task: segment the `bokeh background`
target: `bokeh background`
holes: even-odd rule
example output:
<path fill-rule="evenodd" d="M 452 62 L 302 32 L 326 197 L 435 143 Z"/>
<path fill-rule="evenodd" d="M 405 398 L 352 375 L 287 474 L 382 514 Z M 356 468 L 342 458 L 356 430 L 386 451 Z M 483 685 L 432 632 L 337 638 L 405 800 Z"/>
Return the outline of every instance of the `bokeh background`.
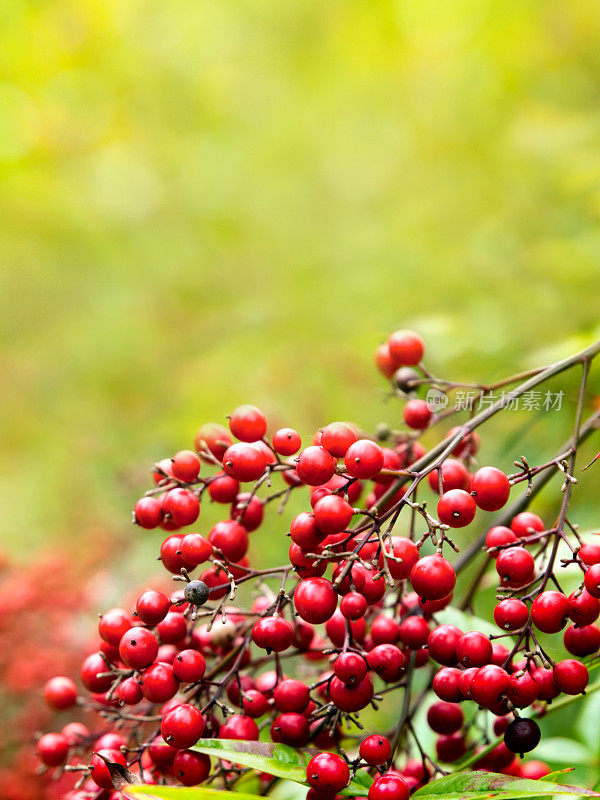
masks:
<path fill-rule="evenodd" d="M 275 424 L 291 424 L 307 435 L 331 419 L 353 419 L 365 427 L 400 418 L 372 364 L 372 349 L 395 327 L 415 327 L 427 338 L 431 367 L 444 376 L 488 381 L 571 352 L 597 338 L 600 279 L 600 7 L 596 2 L 468 0 L 230 2 L 134 0 L 10 0 L 0 12 L 0 250 L 2 413 L 1 548 L 5 564 L 0 636 L 12 630 L 11 649 L 23 644 L 22 664 L 31 664 L 31 647 L 48 635 L 47 598 L 59 596 L 92 614 L 145 578 L 158 542 L 129 526 L 130 510 L 155 460 L 190 444 L 197 425 L 223 416 L 241 402 L 256 402 Z M 571 422 L 567 413 L 505 415 L 485 442 L 482 457 L 510 466 L 514 457 L 543 458 L 568 436 Z M 33 671 L 29 684 L 6 658 L 4 716 L 24 710 L 14 692 L 33 696 L 47 664 Z M 593 472 L 579 492 L 579 521 L 590 529 L 597 523 Z M 80 617 L 56 645 L 53 665 L 86 640 Z M 266 534 L 254 550 L 274 559 L 286 540 Z M 29 735 L 42 718 L 32 711 L 20 728 Z M 573 402 L 577 377 L 559 382 Z M 27 614 L 32 634 L 14 633 Z M 539 507 L 551 514 L 556 498 L 550 494 Z M 478 601 L 483 609 L 493 601 L 492 589 Z M 60 575 L 51 588 L 39 582 Z M 590 395 L 600 390 L 593 373 Z M 11 739 L 4 749 L 14 763 Z"/>

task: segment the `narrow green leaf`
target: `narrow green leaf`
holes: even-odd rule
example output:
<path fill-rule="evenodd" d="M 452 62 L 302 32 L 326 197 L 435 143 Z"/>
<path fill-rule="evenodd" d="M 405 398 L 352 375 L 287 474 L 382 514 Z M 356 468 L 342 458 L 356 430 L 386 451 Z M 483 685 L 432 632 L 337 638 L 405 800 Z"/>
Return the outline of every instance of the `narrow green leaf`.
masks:
<path fill-rule="evenodd" d="M 226 800 L 233 796 L 237 800 L 265 800 L 257 795 L 226 791 L 222 791 L 208 787 L 183 787 L 136 785 L 122 787 L 121 791 L 126 800 L 137 800 L 141 798 L 148 800 Z"/>
<path fill-rule="evenodd" d="M 285 745 L 262 742 L 250 742 L 238 740 L 200 739 L 193 749 L 200 752 L 282 778 L 299 783 L 306 783 L 306 765 L 313 754 L 317 752 L 297 750 Z"/>
<path fill-rule="evenodd" d="M 499 774 L 475 771 L 455 773 L 431 782 L 414 793 L 413 797 L 443 797 L 443 800 L 481 800 L 485 797 L 498 794 L 505 800 L 553 795 L 600 796 L 597 792 L 578 787 L 547 782 L 513 777 Z"/>

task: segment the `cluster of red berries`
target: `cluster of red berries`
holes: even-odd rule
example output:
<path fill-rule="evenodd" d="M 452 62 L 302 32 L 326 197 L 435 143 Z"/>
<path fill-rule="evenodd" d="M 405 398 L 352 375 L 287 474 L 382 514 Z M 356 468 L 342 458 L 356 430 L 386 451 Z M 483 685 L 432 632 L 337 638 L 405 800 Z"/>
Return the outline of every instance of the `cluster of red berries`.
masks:
<path fill-rule="evenodd" d="M 430 374 L 421 367 L 425 344 L 415 332 L 397 331 L 377 350 L 376 363 L 403 399 L 406 430 L 392 431 L 383 425 L 373 437 L 348 422 L 333 422 L 320 429 L 305 447 L 297 430 L 282 427 L 269 437 L 266 415 L 252 405 L 240 406 L 229 416 L 229 428 L 212 422 L 197 431 L 194 450 L 183 450 L 154 466 L 154 487 L 134 505 L 136 525 L 168 532 L 160 547 L 161 564 L 184 586 L 171 594 L 149 588 L 138 597 L 134 609 L 112 609 L 100 616 L 98 648 L 84 660 L 79 679 L 89 694 L 85 699 L 69 677 L 55 677 L 45 687 L 49 706 L 60 711 L 78 705 L 116 726 L 97 738 L 81 722 L 71 722 L 60 732 L 43 735 L 37 745 L 42 762 L 50 768 L 65 765 L 83 775 L 72 799 L 110 793 L 113 785 L 107 761 L 122 764 L 148 784 L 176 781 L 188 786 L 210 779 L 230 785 L 242 769 L 229 763 L 212 770 L 209 757 L 191 749 L 201 737 L 255 741 L 266 727 L 273 742 L 320 749 L 306 767 L 311 800 L 329 800 L 347 786 L 353 773 L 364 768 L 374 777 L 368 800 L 406 800 L 410 792 L 465 755 L 482 747 L 481 727 L 466 723 L 462 704 L 468 701 L 490 713 L 494 732 L 504 740 L 477 761 L 478 768 L 538 778 L 548 770 L 539 762 L 522 763 L 514 756 L 533 750 L 541 737 L 536 721 L 518 714 L 521 708 L 540 712 L 559 694 L 584 692 L 589 674 L 581 659 L 600 648 L 600 546 L 576 545 L 572 560 L 585 573 L 582 587 L 569 596 L 547 586 L 554 577 L 546 545 L 558 533 L 529 511 L 517 514 L 508 528 L 497 524 L 488 531 L 486 545 L 495 562 L 502 598 L 494 611 L 498 636 L 441 623 L 437 617 L 452 601 L 457 577 L 447 551 L 456 547 L 448 532 L 470 526 L 478 511 L 496 512 L 507 504 L 514 480 L 495 466 L 473 467 L 480 443 L 477 433 L 453 427 L 441 456 L 430 457 L 418 437 L 442 420 L 416 395 Z M 413 672 L 425 669 L 435 700 L 426 717 L 437 737 L 435 754 L 407 757 L 416 734 L 404 717 L 398 730 L 356 739 L 360 712 L 396 691 L 410 693 Z M 308 488 L 308 502 L 281 533 L 291 536 L 288 564 L 254 569 L 248 557 L 249 541 L 269 507 L 282 508 L 292 492 Z M 555 664 L 537 642 L 536 632 L 557 633 L 570 621 L 563 640 L 570 657 Z M 185 530 L 197 522 L 204 497 L 229 508 L 223 518 L 203 533 Z M 423 479 L 437 498 L 437 519 L 415 498 L 414 490 Z M 256 588 L 245 609 L 231 605 L 248 584 Z M 393 531 L 403 507 L 412 510 L 403 536 Z M 283 666 L 305 663 L 288 676 Z M 510 648 L 495 639 L 510 637 Z"/>

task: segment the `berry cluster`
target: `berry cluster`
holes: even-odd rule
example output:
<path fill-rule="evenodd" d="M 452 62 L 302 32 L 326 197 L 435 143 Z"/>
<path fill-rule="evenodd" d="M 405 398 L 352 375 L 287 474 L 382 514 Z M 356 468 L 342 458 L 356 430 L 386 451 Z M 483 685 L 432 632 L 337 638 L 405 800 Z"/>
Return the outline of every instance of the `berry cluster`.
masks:
<path fill-rule="evenodd" d="M 331 800 L 360 768 L 373 777 L 368 800 L 401 800 L 466 756 L 480 769 L 539 778 L 549 770 L 539 761 L 522 762 L 515 756 L 535 749 L 541 734 L 535 719 L 557 695 L 584 693 L 589 673 L 582 660 L 600 648 L 600 546 L 583 542 L 567 516 L 577 444 L 584 433 L 580 423 L 588 361 L 579 359 L 585 365 L 574 439 L 564 454 L 533 468 L 522 458 L 513 474 L 474 461 L 481 444 L 476 428 L 492 414 L 472 415 L 467 423 L 452 428 L 427 450 L 420 438 L 455 412 L 434 412 L 418 394 L 425 386 L 449 393 L 460 385 L 436 379 L 423 365 L 424 341 L 413 331 L 396 331 L 376 352 L 376 363 L 403 404 L 404 427 L 395 431 L 382 424 L 372 436 L 350 422 L 333 422 L 318 430 L 307 445 L 293 428 L 281 428 L 268 437 L 268 419 L 255 405 L 240 406 L 229 417 L 229 425 L 205 424 L 197 432 L 193 450 L 183 450 L 153 466 L 154 487 L 134 505 L 134 521 L 139 527 L 167 532 L 159 549 L 162 566 L 183 585 L 175 592 L 149 587 L 138 596 L 134 608 L 113 608 L 100 616 L 98 648 L 84 659 L 79 677 L 87 695 L 67 676 L 54 677 L 45 686 L 46 701 L 56 711 L 78 707 L 96 714 L 110 726 L 98 733 L 79 721 L 39 738 L 38 752 L 44 766 L 82 773 L 71 798 L 116 798 L 109 765 L 120 764 L 146 783 L 232 785 L 244 769 L 228 762 L 211 765 L 209 757 L 192 749 L 201 737 L 253 741 L 267 737 L 273 742 L 320 751 L 309 759 L 306 772 L 310 800 Z M 497 571 L 499 600 L 494 612 L 497 635 L 442 622 L 443 610 L 452 604 L 458 571 L 467 563 L 453 538 L 481 513 L 505 510 L 484 535 L 488 557 Z M 257 569 L 248 559 L 249 544 L 270 508 L 282 513 L 292 493 L 305 492 L 305 506 L 281 532 L 291 537 L 287 564 Z M 566 476 L 560 513 L 552 527 L 525 508 L 535 494 L 535 479 L 560 469 Z M 399 694 L 400 717 L 390 731 L 365 734 L 360 712 L 380 705 Z M 434 753 L 424 752 L 413 721 L 424 697 L 413 686 L 416 672 L 433 699 L 426 721 L 437 737 Z M 568 550 L 562 566 L 580 570 L 581 586 L 567 597 L 555 575 L 559 548 Z M 558 634 L 566 626 L 563 645 L 572 657 L 554 662 L 540 643 L 539 633 Z M 208 529 L 197 522 L 206 498 L 226 509 L 221 520 Z M 528 491 L 506 509 L 512 487 L 526 483 Z M 522 392 L 545 376 L 538 371 L 512 392 Z M 251 586 L 246 605 L 233 603 Z M 428 497 L 417 501 L 417 489 Z"/>

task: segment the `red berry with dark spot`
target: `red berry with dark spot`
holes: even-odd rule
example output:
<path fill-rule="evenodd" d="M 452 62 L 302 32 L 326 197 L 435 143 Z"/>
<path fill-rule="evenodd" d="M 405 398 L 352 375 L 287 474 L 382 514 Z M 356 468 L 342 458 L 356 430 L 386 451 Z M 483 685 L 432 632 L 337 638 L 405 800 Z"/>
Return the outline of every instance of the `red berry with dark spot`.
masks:
<path fill-rule="evenodd" d="M 374 766 L 378 766 L 383 764 L 389 760 L 391 756 L 391 744 L 387 738 L 378 734 L 367 736 L 360 744 L 359 753 L 360 757 L 369 764 Z"/>
<path fill-rule="evenodd" d="M 345 455 L 344 462 L 348 473 L 355 478 L 369 479 L 374 477 L 382 470 L 384 459 L 382 448 L 378 444 L 367 439 L 362 439 L 357 441 L 349 447 Z"/>
<path fill-rule="evenodd" d="M 487 511 L 496 511 L 503 507 L 506 503 L 510 494 L 510 483 L 508 477 L 502 471 L 495 467 L 487 466 L 477 470 L 471 478 L 470 489 L 475 495 L 475 501 L 478 507 Z"/>
<path fill-rule="evenodd" d="M 331 753 L 322 752 L 311 758 L 307 766 L 306 771 L 307 780 L 310 786 L 314 789 L 329 795 L 333 795 L 339 792 L 347 786 L 349 782 L 350 776 L 348 765 L 341 756 Z"/>
<path fill-rule="evenodd" d="M 568 599 L 565 595 L 560 592 L 553 590 L 543 592 L 536 597 L 531 607 L 531 613 L 532 621 L 538 629 L 546 633 L 556 633 L 564 628 L 569 615 L 570 607 Z"/>
<path fill-rule="evenodd" d="M 273 447 L 278 454 L 285 456 L 290 456 L 296 453 L 300 449 L 302 440 L 300 434 L 295 430 L 291 428 L 281 428 L 273 436 Z"/>
<path fill-rule="evenodd" d="M 189 750 L 183 750 L 176 753 L 172 766 L 172 772 L 179 782 L 185 786 L 194 786 L 203 782 L 209 776 L 211 764 L 209 756 Z"/>
<path fill-rule="evenodd" d="M 440 522 L 441 522 L 453 528 L 460 528 L 469 525 L 475 517 L 476 509 L 476 505 L 475 501 L 471 495 L 465 491 L 460 489 L 453 489 L 446 492 L 441 496 L 437 506 L 437 512 Z"/>
<path fill-rule="evenodd" d="M 196 707 L 189 704 L 183 703 L 168 711 L 163 717 L 161 725 L 161 733 L 163 738 L 168 744 L 177 749 L 186 749 L 192 746 L 201 738 L 205 725 L 205 721 L 200 712 Z"/>

